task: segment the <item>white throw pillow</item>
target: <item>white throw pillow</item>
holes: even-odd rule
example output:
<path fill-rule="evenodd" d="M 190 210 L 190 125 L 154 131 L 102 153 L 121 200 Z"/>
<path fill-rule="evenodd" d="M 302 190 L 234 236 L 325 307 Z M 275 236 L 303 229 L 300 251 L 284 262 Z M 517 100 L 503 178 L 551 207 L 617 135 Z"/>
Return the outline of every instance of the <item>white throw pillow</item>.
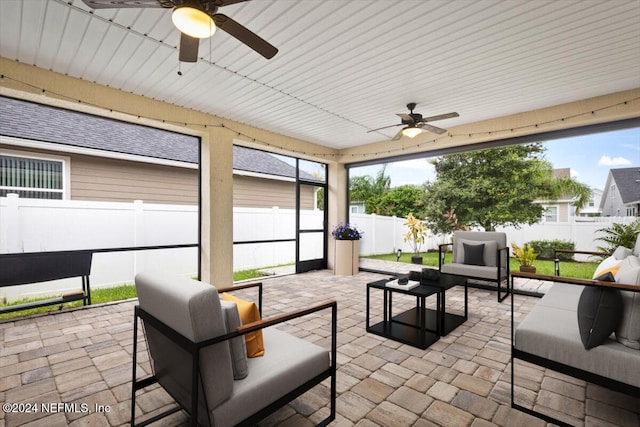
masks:
<path fill-rule="evenodd" d="M 612 255 L 601 262 L 596 269 L 594 273 L 592 278 L 596 279 L 595 278 L 600 276 L 608 271 L 612 272 L 615 278 L 617 271 L 617 267 L 619 267 L 623 260 L 618 260 Z"/>

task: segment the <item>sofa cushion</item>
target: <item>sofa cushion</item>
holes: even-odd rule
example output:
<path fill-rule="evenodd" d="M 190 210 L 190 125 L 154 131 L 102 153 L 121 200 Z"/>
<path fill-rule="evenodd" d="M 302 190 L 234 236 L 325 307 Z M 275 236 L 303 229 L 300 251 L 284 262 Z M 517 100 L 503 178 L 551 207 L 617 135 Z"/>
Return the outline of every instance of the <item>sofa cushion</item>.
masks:
<path fill-rule="evenodd" d="M 230 347 L 233 369 L 234 379 L 242 379 L 246 377 L 248 373 L 246 344 L 244 336 L 240 336 L 230 340 Z M 223 318 L 225 321 L 226 332 L 228 333 L 235 332 L 238 327 L 242 325 L 236 302 L 226 301 L 220 301 L 220 302 L 223 313 Z"/>
<path fill-rule="evenodd" d="M 561 303 L 557 301 L 551 303 L 545 300 L 550 296 L 555 299 L 561 294 L 566 295 L 574 301 L 580 293 L 582 287 L 568 284 L 555 283 L 550 290 L 517 327 L 514 340 L 514 348 L 584 370 L 628 384 L 640 387 L 640 372 L 638 368 L 638 351 L 624 346 L 610 337 L 601 345 L 585 351 L 579 335 L 576 308 L 560 308 Z M 562 289 L 562 293 L 551 293 L 557 289 Z"/>
<path fill-rule="evenodd" d="M 611 289 L 591 287 L 586 287 L 581 294 L 578 304 L 577 310 L 578 326 L 580 337 L 585 349 L 590 349 L 603 343 L 616 329 L 620 320 L 622 305 L 622 301 L 619 291 L 615 289 Z"/>
<path fill-rule="evenodd" d="M 629 256 L 633 254 L 632 250 L 623 246 L 619 246 L 614 252 L 612 255 L 615 259 L 620 260 L 622 260 Z"/>
<path fill-rule="evenodd" d="M 228 293 L 223 293 L 222 296 L 223 300 L 236 302 L 242 323 L 244 325 L 260 320 L 260 313 L 256 304 L 236 297 Z M 256 331 L 245 334 L 245 339 L 247 352 L 247 356 L 250 358 L 264 356 L 265 348 L 263 340 L 262 330 Z"/>
<path fill-rule="evenodd" d="M 616 338 L 619 342 L 628 347 L 633 349 L 640 350 L 640 292 L 621 291 L 622 301 L 623 305 L 621 319 L 618 327 L 616 330 Z M 617 282 L 627 284 L 640 286 L 640 258 L 633 256 L 629 256 L 622 263 L 616 279 Z"/>
<path fill-rule="evenodd" d="M 497 279 L 498 272 L 496 267 L 470 265 L 459 263 L 442 264 L 440 271 L 444 273 L 466 276 L 473 278 L 484 279 L 494 281 L 498 280 Z M 501 267 L 501 277 L 506 277 L 506 270 Z"/>
<path fill-rule="evenodd" d="M 463 243 L 464 257 L 464 264 L 471 265 L 485 266 L 484 257 L 484 249 L 485 245 L 484 243 L 474 244 Z"/>

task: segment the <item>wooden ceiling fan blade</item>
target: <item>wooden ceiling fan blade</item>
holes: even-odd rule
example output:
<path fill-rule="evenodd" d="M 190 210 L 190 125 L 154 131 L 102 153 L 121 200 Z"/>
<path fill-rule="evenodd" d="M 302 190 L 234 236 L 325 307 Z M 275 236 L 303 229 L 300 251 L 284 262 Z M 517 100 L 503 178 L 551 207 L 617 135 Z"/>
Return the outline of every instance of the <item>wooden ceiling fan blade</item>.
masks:
<path fill-rule="evenodd" d="M 221 7 L 233 4 L 245 2 L 250 1 L 251 0 L 216 0 L 214 3 L 216 6 Z"/>
<path fill-rule="evenodd" d="M 427 131 L 438 134 L 443 134 L 447 132 L 446 129 L 444 129 L 431 125 L 424 123 L 422 123 L 417 126 L 420 128 Z"/>
<path fill-rule="evenodd" d="M 413 118 L 410 114 L 402 113 L 397 113 L 396 115 L 400 117 L 403 121 L 409 122 L 413 122 L 414 119 Z"/>
<path fill-rule="evenodd" d="M 160 1 L 156 0 L 82 0 L 86 5 L 94 9 L 121 8 L 170 8 L 174 6 L 171 1 L 161 0 Z"/>
<path fill-rule="evenodd" d="M 379 131 L 385 129 L 387 129 L 393 127 L 401 126 L 403 124 L 392 124 L 394 125 L 390 125 L 374 129 L 367 131 L 367 133 Z"/>
<path fill-rule="evenodd" d="M 222 14 L 214 14 L 212 16 L 217 26 L 221 29 L 245 44 L 266 58 L 271 59 L 279 50 L 265 40 L 234 20 Z"/>
<path fill-rule="evenodd" d="M 402 129 L 396 133 L 392 139 L 394 141 L 400 140 L 403 135 L 403 132 L 404 128 Z"/>
<path fill-rule="evenodd" d="M 423 118 L 419 121 L 422 122 L 427 122 L 441 120 L 450 118 L 459 117 L 459 114 L 456 112 L 452 112 L 450 113 L 442 114 Z"/>
<path fill-rule="evenodd" d="M 198 53 L 199 43 L 200 39 L 189 36 L 181 32 L 180 46 L 179 51 L 179 61 L 186 62 L 197 62 L 198 57 Z"/>

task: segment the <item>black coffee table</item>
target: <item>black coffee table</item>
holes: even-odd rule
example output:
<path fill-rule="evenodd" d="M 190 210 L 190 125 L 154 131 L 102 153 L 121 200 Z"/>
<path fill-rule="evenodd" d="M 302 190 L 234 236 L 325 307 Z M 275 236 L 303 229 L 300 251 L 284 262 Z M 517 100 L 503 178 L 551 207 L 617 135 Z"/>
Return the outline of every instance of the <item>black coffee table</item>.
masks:
<path fill-rule="evenodd" d="M 468 290 L 466 282 L 467 277 L 443 273 L 438 280 L 424 281 L 418 286 L 411 289 L 405 289 L 385 286 L 393 279 L 384 279 L 366 284 L 367 286 L 366 331 L 372 333 L 423 349 L 427 348 L 442 336 L 446 335 L 466 321 L 468 313 Z M 458 285 L 465 286 L 465 304 L 464 315 L 455 314 L 446 312 L 446 290 Z M 378 289 L 383 291 L 383 320 L 373 325 L 370 324 L 370 289 Z M 393 293 L 405 294 L 416 297 L 416 307 L 403 312 L 394 316 L 392 312 Z M 434 310 L 426 307 L 426 298 L 434 295 L 436 296 L 436 309 Z"/>

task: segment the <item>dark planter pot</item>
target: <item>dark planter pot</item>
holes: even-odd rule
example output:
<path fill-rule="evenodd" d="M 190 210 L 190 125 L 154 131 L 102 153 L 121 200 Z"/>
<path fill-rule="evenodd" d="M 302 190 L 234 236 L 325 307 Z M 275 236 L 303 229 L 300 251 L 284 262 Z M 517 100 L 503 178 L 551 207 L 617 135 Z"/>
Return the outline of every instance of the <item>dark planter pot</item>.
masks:
<path fill-rule="evenodd" d="M 412 256 L 411 258 L 411 262 L 414 264 L 422 265 L 423 263 L 423 257 L 419 256 Z"/>
<path fill-rule="evenodd" d="M 520 269 L 521 272 L 532 273 L 536 273 L 536 267 L 534 266 L 522 266 L 521 264 Z"/>

